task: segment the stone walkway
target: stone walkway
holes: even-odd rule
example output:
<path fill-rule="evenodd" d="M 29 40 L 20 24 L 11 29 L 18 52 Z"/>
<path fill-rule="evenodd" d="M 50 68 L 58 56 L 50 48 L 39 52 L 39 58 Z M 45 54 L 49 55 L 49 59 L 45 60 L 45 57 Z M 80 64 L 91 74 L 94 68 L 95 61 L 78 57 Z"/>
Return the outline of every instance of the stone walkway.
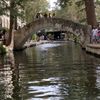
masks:
<path fill-rule="evenodd" d="M 100 55 L 100 44 L 87 44 L 86 49 L 86 51 L 92 53 L 93 54 Z"/>

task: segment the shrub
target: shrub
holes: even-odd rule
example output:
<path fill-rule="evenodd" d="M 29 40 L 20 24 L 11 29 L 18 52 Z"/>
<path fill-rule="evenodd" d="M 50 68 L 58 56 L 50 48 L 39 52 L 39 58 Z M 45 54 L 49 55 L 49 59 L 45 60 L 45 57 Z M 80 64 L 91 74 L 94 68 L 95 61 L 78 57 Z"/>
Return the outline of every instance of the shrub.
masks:
<path fill-rule="evenodd" d="M 6 48 L 2 45 L 4 44 L 0 44 L 0 54 L 5 54 L 6 52 Z"/>

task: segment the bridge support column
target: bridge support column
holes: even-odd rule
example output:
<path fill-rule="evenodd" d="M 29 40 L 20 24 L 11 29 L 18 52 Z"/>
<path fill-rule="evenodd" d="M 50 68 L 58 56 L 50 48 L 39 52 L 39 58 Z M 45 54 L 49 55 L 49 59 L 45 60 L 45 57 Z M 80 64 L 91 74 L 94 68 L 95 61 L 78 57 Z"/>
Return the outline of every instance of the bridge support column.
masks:
<path fill-rule="evenodd" d="M 81 44 L 82 48 L 86 49 L 87 44 L 91 43 L 90 42 L 90 38 L 91 30 L 91 26 L 86 26 L 86 27 L 83 32 L 84 32 L 81 36 Z"/>

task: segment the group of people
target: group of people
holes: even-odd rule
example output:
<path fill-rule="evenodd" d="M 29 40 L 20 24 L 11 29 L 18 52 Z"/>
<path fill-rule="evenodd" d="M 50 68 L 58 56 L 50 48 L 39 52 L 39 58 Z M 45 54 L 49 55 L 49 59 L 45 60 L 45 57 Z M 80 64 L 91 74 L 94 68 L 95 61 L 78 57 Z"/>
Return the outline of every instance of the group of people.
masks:
<path fill-rule="evenodd" d="M 91 36 L 91 42 L 94 43 L 100 43 L 100 26 L 94 26 L 92 27 Z"/>
<path fill-rule="evenodd" d="M 37 13 L 36 16 L 36 18 L 51 18 L 55 17 L 55 13 L 50 14 L 52 13 Z"/>

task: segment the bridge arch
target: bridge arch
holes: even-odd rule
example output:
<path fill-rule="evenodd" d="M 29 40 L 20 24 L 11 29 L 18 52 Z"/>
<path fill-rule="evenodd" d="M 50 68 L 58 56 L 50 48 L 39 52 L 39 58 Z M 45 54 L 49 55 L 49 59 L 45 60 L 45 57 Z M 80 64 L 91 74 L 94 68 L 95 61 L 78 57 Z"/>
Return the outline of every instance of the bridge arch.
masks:
<path fill-rule="evenodd" d="M 85 43 L 86 39 L 87 38 L 89 34 L 87 26 L 80 24 L 74 22 L 69 20 L 65 20 L 60 18 L 43 18 L 35 20 L 34 21 L 28 24 L 22 28 L 16 31 L 15 30 L 14 37 L 14 49 L 21 49 L 27 40 L 32 34 L 33 31 L 34 33 L 38 31 L 39 30 L 49 27 L 51 27 L 58 30 L 62 31 L 66 31 L 70 33 L 73 33 L 75 35 L 79 35 L 80 37 L 80 41 L 81 45 L 83 43 Z"/>

